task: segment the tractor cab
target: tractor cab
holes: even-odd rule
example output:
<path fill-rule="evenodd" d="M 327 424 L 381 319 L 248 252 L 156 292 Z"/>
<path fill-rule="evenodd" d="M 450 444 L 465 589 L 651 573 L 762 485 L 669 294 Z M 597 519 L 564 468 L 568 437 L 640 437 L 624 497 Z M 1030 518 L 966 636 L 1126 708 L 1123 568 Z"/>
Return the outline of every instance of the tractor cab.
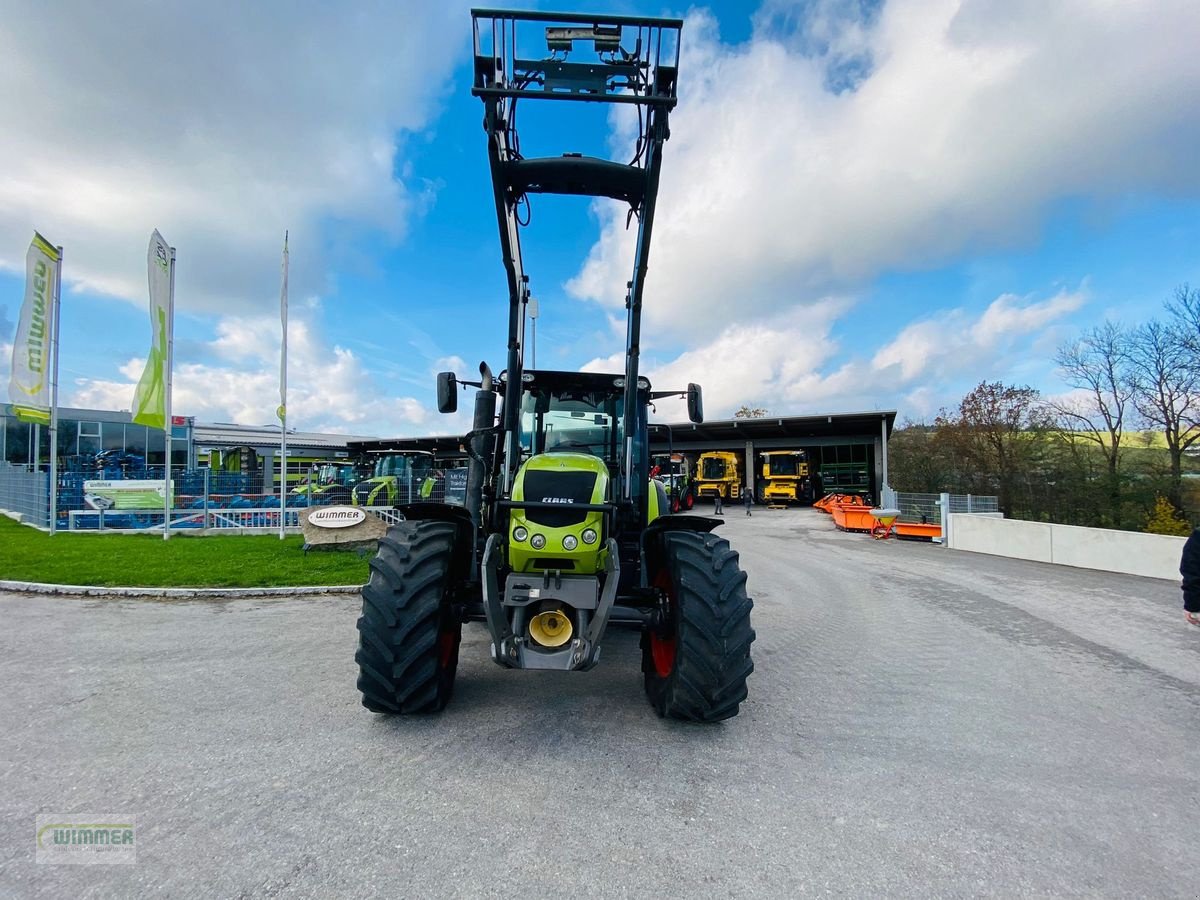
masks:
<path fill-rule="evenodd" d="M 312 483 L 319 487 L 330 487 L 335 486 L 352 487 L 356 479 L 356 467 L 350 463 L 326 463 L 314 467 L 316 470 L 312 478 Z"/>
<path fill-rule="evenodd" d="M 327 462 L 313 465 L 309 475 L 303 483 L 291 489 L 290 495 L 294 497 L 308 497 L 312 503 L 329 504 L 349 504 L 352 499 L 352 491 L 358 479 L 358 468 L 351 462 Z"/>
<path fill-rule="evenodd" d="M 626 443 L 624 381 L 621 376 L 580 373 L 526 371 L 523 376 L 520 412 L 519 449 L 523 460 L 540 453 L 570 451 L 589 454 L 603 461 L 613 476 L 617 477 L 621 470 L 621 452 Z M 635 458 L 640 460 L 646 449 L 646 414 L 649 384 L 645 378 L 639 380 L 640 403 L 635 404 L 634 442 Z M 642 472 L 649 471 L 643 464 Z"/>
<path fill-rule="evenodd" d="M 354 486 L 353 493 L 353 504 L 363 506 L 390 506 L 429 498 L 434 480 L 433 475 L 434 459 L 432 454 L 424 451 L 404 451 L 400 452 L 386 452 L 378 456 L 373 464 L 370 477 Z"/>

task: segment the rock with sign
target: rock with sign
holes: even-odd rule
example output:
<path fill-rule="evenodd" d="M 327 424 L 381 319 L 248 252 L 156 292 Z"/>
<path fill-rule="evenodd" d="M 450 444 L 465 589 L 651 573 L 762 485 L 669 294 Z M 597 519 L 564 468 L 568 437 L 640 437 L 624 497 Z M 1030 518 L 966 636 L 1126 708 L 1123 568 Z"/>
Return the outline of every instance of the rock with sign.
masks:
<path fill-rule="evenodd" d="M 305 549 L 321 549 L 344 550 L 373 549 L 377 546 L 378 540 L 386 533 L 388 526 L 382 519 L 357 507 L 347 506 L 322 506 L 303 511 L 301 515 L 301 526 L 305 541 Z"/>

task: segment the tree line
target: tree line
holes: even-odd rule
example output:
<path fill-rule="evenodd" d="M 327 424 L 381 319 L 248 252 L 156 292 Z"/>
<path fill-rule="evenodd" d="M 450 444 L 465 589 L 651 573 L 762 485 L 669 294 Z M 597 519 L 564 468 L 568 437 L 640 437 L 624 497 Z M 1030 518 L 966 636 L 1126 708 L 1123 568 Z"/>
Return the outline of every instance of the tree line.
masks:
<path fill-rule="evenodd" d="M 1054 360 L 1071 391 L 1063 396 L 1044 397 L 1035 388 L 984 381 L 964 396 L 955 409 L 943 409 L 932 423 L 906 422 L 894 431 L 889 444 L 890 482 L 899 491 L 996 494 L 1002 511 L 1010 517 L 1077 525 L 1186 534 L 1200 516 L 1200 470 L 1200 415 L 1200 290 L 1182 284 L 1164 305 L 1162 317 L 1131 328 L 1107 320 L 1059 346 Z"/>

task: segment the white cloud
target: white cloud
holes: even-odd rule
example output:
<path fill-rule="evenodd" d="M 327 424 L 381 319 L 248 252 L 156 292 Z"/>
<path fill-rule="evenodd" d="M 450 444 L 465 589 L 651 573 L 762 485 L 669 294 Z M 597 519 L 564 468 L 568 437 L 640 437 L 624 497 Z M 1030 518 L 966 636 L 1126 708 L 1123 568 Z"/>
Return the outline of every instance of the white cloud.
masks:
<path fill-rule="evenodd" d="M 470 368 L 462 357 L 457 355 L 450 355 L 436 359 L 430 369 L 430 375 L 436 377 L 437 374 L 444 371 L 452 371 L 459 377 L 472 377 L 475 373 Z"/>
<path fill-rule="evenodd" d="M 1200 4 L 1185 0 L 1146 4 L 1072 0 L 1051 4 L 1022 0 L 928 0 L 887 4 L 872 22 L 846 23 L 843 3 L 817 3 L 817 21 L 776 15 L 782 5 L 770 2 L 753 40 L 736 48 L 719 44 L 711 16 L 693 12 L 685 29 L 679 102 L 666 151 L 645 308 L 646 328 L 690 339 L 702 338 L 735 307 L 741 319 L 770 316 L 815 296 L 851 291 L 882 271 L 933 266 L 961 252 L 1030 242 L 1046 205 L 1064 196 L 1119 197 L 1131 191 L 1194 193 L 1200 185 L 1200 171 L 1194 164 L 1200 117 L 1200 59 L 1193 46 L 1200 29 Z M 601 235 L 568 290 L 578 297 L 619 309 L 629 271 L 633 231 L 625 232 L 623 210 L 600 205 Z M 870 59 L 869 75 L 852 92 L 828 90 L 829 71 L 849 58 Z M 616 119 L 619 142 L 628 141 L 627 123 Z M 780 34 L 769 33 L 782 22 L 801 30 Z"/>
<path fill-rule="evenodd" d="M 989 366 L 1010 352 L 1018 340 L 1030 336 L 1038 337 L 1045 327 L 1082 307 L 1086 301 L 1086 293 L 1081 289 L 1077 291 L 1062 291 L 1044 302 L 1009 294 L 1001 295 L 976 316 L 964 309 L 942 311 L 934 318 L 912 322 L 873 355 L 872 369 L 889 373 L 903 384 L 925 377 L 939 377 L 971 371 L 985 373 Z M 981 377 L 995 377 L 981 373 Z"/>
<path fill-rule="evenodd" d="M 423 6 L 419 15 L 403 4 L 362 3 L 346 8 L 317 3 L 194 4 L 98 4 L 78 1 L 56 4 L 51 26 L 42 8 L 27 3 L 7 8 L 0 32 L 0 120 L 6 122 L 0 157 L 0 267 L 16 270 L 33 228 L 66 246 L 64 277 L 70 285 L 145 303 L 145 244 L 155 226 L 179 248 L 177 305 L 181 311 L 241 312 L 276 293 L 283 230 L 292 229 L 292 286 L 295 293 L 319 292 L 329 254 L 350 254 L 354 236 L 374 231 L 396 240 L 428 198 L 426 185 L 401 177 L 403 134 L 426 127 L 468 36 L 465 3 Z"/>
<path fill-rule="evenodd" d="M 11 370 L 12 346 L 12 341 L 15 337 L 16 327 L 16 322 L 9 319 L 7 306 L 0 304 L 0 382 L 6 391 Z M 7 398 L 7 392 L 3 395 Z"/>
<path fill-rule="evenodd" d="M 689 380 L 704 383 L 706 414 L 711 418 L 727 417 L 743 404 L 791 415 L 874 409 L 902 405 L 905 416 L 927 416 L 954 399 L 952 395 L 964 383 L 1011 378 L 1015 366 L 1046 327 L 1084 305 L 1085 293 L 1064 291 L 1045 301 L 1002 294 L 980 313 L 961 308 L 940 312 L 936 317 L 911 323 L 868 359 L 851 352 L 845 355 L 832 335 L 835 324 L 852 306 L 847 300 L 831 300 L 796 308 L 760 324 L 733 325 L 709 342 L 666 363 L 649 358 L 642 367 L 656 389 L 684 388 Z M 686 414 L 681 400 L 659 403 L 659 420 L 682 420 Z M 623 354 L 589 361 L 586 371 L 621 371 Z"/>
<path fill-rule="evenodd" d="M 383 437 L 448 431 L 425 404 L 413 396 L 393 396 L 389 386 L 380 385 L 355 353 L 343 347 L 327 345 L 319 339 L 318 307 L 306 307 L 289 320 L 288 405 L 289 426 L 300 430 L 372 435 Z M 274 423 L 279 399 L 279 322 L 272 316 L 223 318 L 218 324 L 216 338 L 205 347 L 215 362 L 177 362 L 173 377 L 172 411 L 208 422 Z M 126 381 L 81 378 L 64 387 L 64 405 L 99 409 L 128 409 L 146 360 L 130 359 L 118 368 Z"/>
<path fill-rule="evenodd" d="M 1074 292 L 1063 291 L 1045 302 L 1029 302 L 1021 306 L 1022 299 L 1010 294 L 1003 295 L 992 302 L 972 328 L 971 338 L 982 346 L 992 346 L 1011 335 L 1037 332 L 1045 326 L 1080 308 L 1086 301 L 1086 295 L 1081 291 Z"/>

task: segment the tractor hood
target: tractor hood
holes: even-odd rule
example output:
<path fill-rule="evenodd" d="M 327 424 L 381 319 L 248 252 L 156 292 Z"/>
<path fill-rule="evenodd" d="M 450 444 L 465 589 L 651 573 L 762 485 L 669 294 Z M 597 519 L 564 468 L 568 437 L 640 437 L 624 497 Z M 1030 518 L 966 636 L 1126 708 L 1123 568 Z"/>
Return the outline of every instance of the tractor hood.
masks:
<path fill-rule="evenodd" d="M 553 505 L 548 507 L 514 509 L 510 524 L 510 559 L 515 572 L 552 569 L 580 574 L 594 574 L 603 568 L 602 552 L 605 538 L 602 513 L 574 507 L 603 503 L 608 496 L 610 476 L 604 461 L 590 454 L 570 451 L 550 451 L 530 458 L 518 470 L 512 496 L 513 501 Z"/>

